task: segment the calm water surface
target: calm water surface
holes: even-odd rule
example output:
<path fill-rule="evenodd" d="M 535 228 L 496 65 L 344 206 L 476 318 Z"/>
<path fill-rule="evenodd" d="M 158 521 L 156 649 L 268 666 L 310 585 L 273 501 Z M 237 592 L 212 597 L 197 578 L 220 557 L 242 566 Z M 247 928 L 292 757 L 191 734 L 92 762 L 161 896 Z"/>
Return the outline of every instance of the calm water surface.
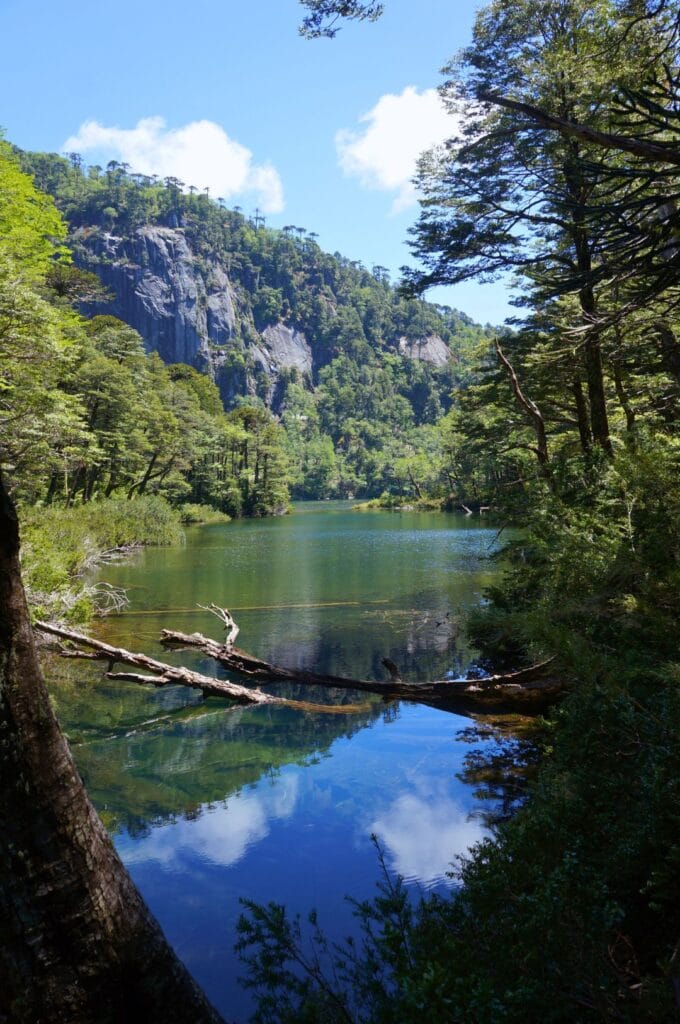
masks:
<path fill-rule="evenodd" d="M 370 701 L 351 714 L 312 715 L 285 708 L 234 709 L 179 687 L 155 691 L 105 681 L 91 667 L 67 667 L 54 691 L 61 720 L 69 734 L 81 772 L 127 866 L 178 953 L 228 1020 L 247 1021 L 252 1002 L 236 983 L 241 970 L 232 950 L 240 897 L 278 901 L 303 914 L 314 906 L 331 937 L 341 938 L 354 930 L 351 909 L 343 897 L 369 898 L 379 874 L 371 833 L 381 838 L 389 866 L 423 888 L 447 886 L 450 861 L 484 834 L 483 806 L 460 774 L 470 746 L 457 735 L 469 720 L 432 709 Z M 220 623 L 195 606 L 212 602 L 231 608 L 241 627 L 240 646 L 268 660 L 338 674 L 384 678 L 381 657 L 390 656 L 407 679 L 427 679 L 464 671 L 473 656 L 460 637 L 461 611 L 477 602 L 496 571 L 488 559 L 497 532 L 483 520 L 442 514 L 354 512 L 347 503 L 298 504 L 293 516 L 190 529 L 183 548 L 144 550 L 129 563 L 106 568 L 102 578 L 127 588 L 131 603 L 126 613 L 104 621 L 98 632 L 109 640 L 159 656 L 158 635 L 163 626 L 219 636 Z M 352 702 L 356 696 L 291 687 L 286 693 L 321 702 Z M 160 656 L 215 674 L 215 665 L 193 653 Z"/>

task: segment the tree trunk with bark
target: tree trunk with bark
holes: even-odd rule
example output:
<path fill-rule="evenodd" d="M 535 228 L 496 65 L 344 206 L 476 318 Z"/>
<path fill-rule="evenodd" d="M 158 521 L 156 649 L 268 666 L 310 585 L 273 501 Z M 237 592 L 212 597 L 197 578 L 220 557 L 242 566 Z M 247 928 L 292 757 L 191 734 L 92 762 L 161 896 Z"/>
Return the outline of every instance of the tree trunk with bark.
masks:
<path fill-rule="evenodd" d="M 53 712 L 39 668 L 20 575 L 18 523 L 12 503 L 0 477 L 0 1018 L 16 1024 L 129 1024 L 140 1020 L 147 1024 L 216 1024 L 221 1020 L 173 952 L 126 871 L 89 800 Z"/>
<path fill-rule="evenodd" d="M 525 395 L 520 385 L 516 372 L 504 352 L 498 340 L 495 338 L 495 347 L 499 358 L 510 380 L 516 402 L 525 415 L 533 429 L 536 439 L 536 446 L 531 448 L 537 457 L 540 473 L 553 493 L 555 488 L 549 456 L 547 436 L 544 419 L 537 405 Z"/>
<path fill-rule="evenodd" d="M 574 396 L 579 435 L 582 450 L 585 455 L 592 449 L 592 432 L 590 428 L 589 412 L 580 377 L 576 375 L 573 380 L 572 387 L 572 392 Z"/>

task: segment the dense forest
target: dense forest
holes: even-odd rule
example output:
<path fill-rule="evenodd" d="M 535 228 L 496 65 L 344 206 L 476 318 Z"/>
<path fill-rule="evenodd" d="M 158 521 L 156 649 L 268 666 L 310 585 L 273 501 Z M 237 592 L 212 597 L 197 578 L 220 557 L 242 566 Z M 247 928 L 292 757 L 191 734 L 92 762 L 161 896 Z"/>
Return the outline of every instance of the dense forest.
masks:
<path fill-rule="evenodd" d="M 206 376 L 186 365 L 165 366 L 157 354 L 146 354 L 139 334 L 111 315 L 84 317 L 75 309 L 84 298 L 102 292 L 97 278 L 76 268 L 64 243 L 66 228 L 51 199 L 36 189 L 29 176 L 22 172 L 8 144 L 0 143 L 0 223 L 2 227 L 0 282 L 0 345 L 3 372 L 0 394 L 0 464 L 11 482 L 16 500 L 25 511 L 25 571 L 35 606 L 75 618 L 87 617 L 98 602 L 78 580 L 101 551 L 134 543 L 163 543 L 177 539 L 179 519 L 190 521 L 219 513 L 227 516 L 272 514 L 287 509 L 289 498 L 287 461 L 281 427 L 263 405 L 246 405 L 226 413 L 216 387 Z"/>
<path fill-rule="evenodd" d="M 174 178 L 157 181 L 117 162 L 85 168 L 76 152 L 69 159 L 55 155 L 19 153 L 21 164 L 40 189 L 52 194 L 69 227 L 68 241 L 76 266 L 97 276 L 109 297 L 83 294 L 80 307 L 89 313 L 114 314 L 141 333 L 148 351 L 158 352 L 167 363 L 189 363 L 215 381 L 227 410 L 240 405 L 271 409 L 281 422 L 293 497 L 310 498 L 445 493 L 448 485 L 439 423 L 452 404 L 452 392 L 469 382 L 474 354 L 490 335 L 461 313 L 406 296 L 391 285 L 385 267 L 363 268 L 359 262 L 323 252 L 312 233 L 291 225 L 279 230 L 268 229 L 259 210 L 248 216 Z M 220 505 L 220 495 L 205 490 L 189 499 Z"/>
<path fill-rule="evenodd" d="M 473 354 L 489 335 L 458 313 L 401 296 L 378 267 L 370 273 L 338 255 L 328 256 L 302 229 L 277 231 L 192 191 L 182 192 L 178 181 L 154 182 L 117 165 L 85 171 L 77 157 L 21 153 L 2 142 L 0 173 L 2 182 L 3 260 L 2 354 L 4 373 L 0 459 L 24 513 L 25 577 L 35 609 L 77 621 L 115 606 L 116 597 L 104 588 L 94 591 L 81 580 L 100 552 L 136 543 L 164 543 L 178 539 L 178 521 L 278 514 L 288 509 L 290 497 L 321 498 L 340 496 L 450 497 L 452 477 L 443 441 L 453 390 L 470 380 Z M 166 309 L 130 300 L 131 280 L 137 294 L 159 286 L 173 293 Z M 148 264 L 156 231 L 165 246 L 154 267 Z M 168 256 L 168 234 L 182 257 Z"/>
<path fill-rule="evenodd" d="M 386 502 L 433 497 L 492 506 L 499 525 L 521 528 L 504 550 L 505 574 L 469 620 L 468 629 L 487 665 L 518 667 L 549 657 L 571 692 L 539 726 L 541 767 L 521 806 L 459 864 L 453 895 L 413 897 L 389 872 L 376 899 L 356 906 L 364 940 L 333 949 L 311 915 L 312 959 L 302 955 L 302 925 L 279 906 L 250 904 L 240 923 L 240 947 L 264 1022 L 517 1022 L 672 1022 L 680 1004 L 680 706 L 678 653 L 680 573 L 680 452 L 676 428 L 680 391 L 680 189 L 680 29 L 676 7 L 664 0 L 496 0 L 479 11 L 471 44 L 447 67 L 443 96 L 462 124 L 457 138 L 420 160 L 421 215 L 411 239 L 422 266 L 395 292 L 380 267 L 370 271 L 326 254 L 299 228 L 277 232 L 176 180 L 149 181 L 120 165 L 89 169 L 70 159 L 0 149 L 0 458 L 26 524 L 24 570 L 37 600 L 61 615 L 90 613 L 97 596 L 74 591 L 54 602 L 75 570 L 63 561 L 68 544 L 82 567 L 82 531 L 67 525 L 100 510 L 103 547 L 148 540 L 168 508 L 201 504 L 229 514 L 267 514 L 286 506 L 289 482 L 298 496 L 383 495 Z M 196 344 L 165 364 L 125 319 L 130 281 L 139 283 L 171 243 L 202 280 L 203 334 L 192 321 Z M 513 274 L 519 299 L 512 328 L 494 336 L 453 312 L 422 303 L 429 285 L 499 276 Z M 305 0 L 307 35 L 333 35 L 344 18 L 377 19 L 381 3 Z M 2 693 L 28 649 L 20 617 L 3 630 Z M 166 335 L 149 323 L 145 341 L 163 354 Z M 441 344 L 451 353 L 437 365 L 416 356 Z M 298 365 L 280 360 L 287 345 Z"/>

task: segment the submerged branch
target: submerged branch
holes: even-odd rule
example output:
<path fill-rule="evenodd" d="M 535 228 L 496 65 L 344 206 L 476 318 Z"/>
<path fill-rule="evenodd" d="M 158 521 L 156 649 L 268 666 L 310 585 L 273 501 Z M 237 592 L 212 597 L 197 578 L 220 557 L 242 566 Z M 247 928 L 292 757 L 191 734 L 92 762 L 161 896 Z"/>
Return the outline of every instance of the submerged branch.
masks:
<path fill-rule="evenodd" d="M 266 684 L 289 682 L 299 684 L 372 693 L 387 699 L 397 699 L 455 710 L 466 710 L 488 707 L 519 707 L 525 711 L 542 709 L 553 703 L 568 688 L 564 681 L 548 675 L 548 669 L 555 659 L 551 658 L 531 667 L 514 672 L 489 676 L 479 679 L 447 679 L 416 683 L 402 681 L 396 665 L 388 659 L 382 660 L 390 675 L 389 681 L 369 680 L 337 676 L 271 664 L 227 643 L 222 644 L 199 633 L 188 634 L 164 628 L 160 642 L 167 647 L 197 649 L 239 675 Z"/>
<path fill-rule="evenodd" d="M 75 649 L 60 651 L 61 656 L 89 660 L 103 660 L 108 662 L 107 678 L 159 687 L 167 685 L 181 685 L 200 690 L 206 696 L 215 696 L 227 698 L 241 704 L 292 706 L 299 710 L 338 714 L 353 713 L 360 710 L 357 706 L 339 705 L 322 705 L 286 699 L 265 693 L 260 690 L 202 674 L 183 667 L 172 666 L 141 653 L 136 653 L 114 646 L 65 628 L 37 620 L 34 627 L 43 632 L 71 642 L 76 645 Z M 116 662 L 144 669 L 153 674 L 131 673 L 117 673 L 113 671 Z M 83 652 L 82 647 L 94 649 Z"/>
<path fill-rule="evenodd" d="M 271 664 L 235 647 L 232 642 L 239 630 L 227 609 L 214 609 L 228 630 L 227 642 L 220 643 L 199 633 L 187 634 L 172 630 L 163 630 L 161 642 L 168 647 L 197 649 L 242 677 L 264 684 L 288 683 L 367 693 L 389 700 L 402 700 L 457 711 L 493 709 L 500 710 L 541 711 L 556 701 L 568 687 L 564 681 L 548 674 L 552 658 L 524 670 L 477 679 L 448 679 L 416 683 L 403 682 L 396 664 L 386 658 L 382 661 L 390 675 L 390 680 L 366 680 L 337 676 Z M 367 707 L 354 705 L 323 705 L 279 697 L 256 688 L 201 674 L 184 667 L 172 666 L 143 654 L 131 652 L 62 627 L 38 621 L 35 627 L 43 632 L 71 642 L 75 647 L 60 650 L 61 656 L 108 661 L 107 678 L 154 686 L 183 685 L 199 690 L 207 696 L 225 697 L 240 704 L 274 704 L 299 710 L 338 714 L 354 713 Z M 140 672 L 114 672 L 116 662 L 144 670 Z"/>

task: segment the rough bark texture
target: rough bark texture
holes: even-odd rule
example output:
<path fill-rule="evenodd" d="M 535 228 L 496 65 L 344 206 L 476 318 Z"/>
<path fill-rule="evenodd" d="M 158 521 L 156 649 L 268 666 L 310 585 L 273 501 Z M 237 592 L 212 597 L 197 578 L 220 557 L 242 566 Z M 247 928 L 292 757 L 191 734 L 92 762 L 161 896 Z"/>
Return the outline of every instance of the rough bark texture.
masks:
<path fill-rule="evenodd" d="M 147 1024 L 217 1024 L 220 1019 L 169 946 L 128 875 L 89 800 L 51 707 L 37 660 L 20 576 L 18 527 L 14 510 L 0 477 L 0 1018 L 13 1024 L 95 1024 L 143 1021 Z"/>

